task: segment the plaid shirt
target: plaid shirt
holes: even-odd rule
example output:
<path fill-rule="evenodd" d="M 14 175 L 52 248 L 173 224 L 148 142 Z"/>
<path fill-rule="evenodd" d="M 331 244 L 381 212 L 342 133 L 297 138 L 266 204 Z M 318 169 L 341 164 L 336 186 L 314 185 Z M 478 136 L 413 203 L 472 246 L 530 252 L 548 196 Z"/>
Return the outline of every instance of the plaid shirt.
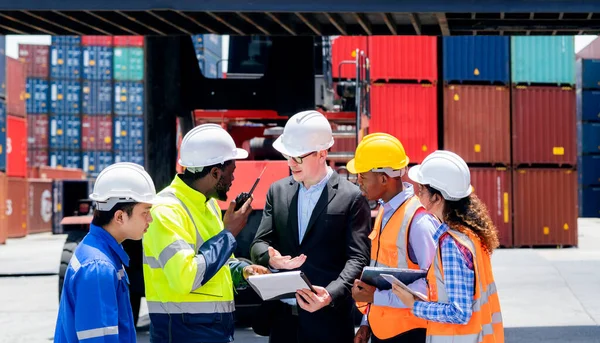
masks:
<path fill-rule="evenodd" d="M 449 227 L 443 223 L 438 229 L 434 237 L 435 241 L 440 240 L 442 264 L 444 272 L 445 288 L 449 299 L 449 303 L 428 302 L 416 301 L 413 308 L 414 315 L 427 320 L 444 323 L 461 324 L 467 324 L 472 316 L 472 306 L 475 282 L 473 259 L 471 252 L 465 247 L 458 243 L 447 233 Z"/>

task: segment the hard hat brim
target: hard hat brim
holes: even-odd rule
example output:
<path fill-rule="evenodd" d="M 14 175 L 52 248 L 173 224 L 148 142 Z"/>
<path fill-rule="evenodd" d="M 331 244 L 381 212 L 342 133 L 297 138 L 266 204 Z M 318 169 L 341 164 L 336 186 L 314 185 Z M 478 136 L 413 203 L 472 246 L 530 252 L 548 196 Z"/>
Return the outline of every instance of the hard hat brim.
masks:
<path fill-rule="evenodd" d="M 234 157 L 232 158 L 235 159 L 246 159 L 249 155 L 247 151 L 243 149 L 240 148 L 236 148 L 236 152 Z"/>
<path fill-rule="evenodd" d="M 273 143 L 273 148 L 279 152 L 286 155 L 293 157 L 298 157 L 303 155 L 306 153 L 296 151 L 288 150 L 283 143 L 282 140 L 283 135 L 280 135 Z"/>
<path fill-rule="evenodd" d="M 420 165 L 416 165 L 414 166 L 408 170 L 408 177 L 413 181 L 419 184 L 425 184 L 423 180 L 420 175 Z"/>
<path fill-rule="evenodd" d="M 353 158 L 347 163 L 346 167 L 349 172 L 353 174 L 359 174 L 356 169 L 355 164 L 355 159 Z"/>

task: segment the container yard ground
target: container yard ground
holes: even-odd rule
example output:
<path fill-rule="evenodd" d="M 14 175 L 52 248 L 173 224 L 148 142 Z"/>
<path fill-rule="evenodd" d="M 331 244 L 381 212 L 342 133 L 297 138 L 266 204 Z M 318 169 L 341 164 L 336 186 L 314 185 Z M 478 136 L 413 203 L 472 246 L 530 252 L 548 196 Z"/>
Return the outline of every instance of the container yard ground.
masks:
<path fill-rule="evenodd" d="M 506 332 L 506 342 L 600 342 L 600 264 L 600 219 L 579 219 L 579 248 L 551 249 L 503 249 L 496 252 L 493 259 L 494 270 L 500 296 Z M 57 311 L 57 267 L 65 235 L 31 234 L 23 239 L 9 239 L 6 245 L 0 245 L 0 328 L 0 342 L 23 343 L 51 342 Z M 236 342 L 250 343 L 267 342 L 268 338 L 255 336 L 249 328 L 237 328 L 236 333 Z M 149 342 L 148 331 L 140 331 L 137 340 L 142 343 Z M 140 324 L 147 323 L 147 309 L 143 306 Z M 25 274 L 32 276 L 18 277 L 10 276 Z"/>

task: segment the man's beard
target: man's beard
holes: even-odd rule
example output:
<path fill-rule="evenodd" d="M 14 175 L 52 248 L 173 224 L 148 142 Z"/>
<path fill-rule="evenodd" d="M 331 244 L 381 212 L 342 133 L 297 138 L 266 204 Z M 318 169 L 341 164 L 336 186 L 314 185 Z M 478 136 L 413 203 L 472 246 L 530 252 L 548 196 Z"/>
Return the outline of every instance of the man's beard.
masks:
<path fill-rule="evenodd" d="M 225 184 L 223 177 L 221 176 L 215 188 L 217 199 L 221 201 L 226 201 L 227 199 L 227 194 L 230 185 Z"/>

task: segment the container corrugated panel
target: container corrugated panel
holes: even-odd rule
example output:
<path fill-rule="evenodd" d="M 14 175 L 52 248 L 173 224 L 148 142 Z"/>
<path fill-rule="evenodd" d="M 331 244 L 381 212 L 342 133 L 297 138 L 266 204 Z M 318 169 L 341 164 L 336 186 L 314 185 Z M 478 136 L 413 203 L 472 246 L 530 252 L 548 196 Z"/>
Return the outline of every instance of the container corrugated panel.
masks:
<path fill-rule="evenodd" d="M 130 162 L 138 164 L 142 166 L 145 166 L 145 161 L 144 152 L 142 151 L 115 151 L 114 157 L 114 161 L 115 163 L 124 162 Z"/>
<path fill-rule="evenodd" d="M 510 58 L 509 53 L 509 38 L 498 36 L 456 36 L 454 37 L 444 37 L 443 42 L 443 73 L 444 81 L 471 81 L 509 83 L 510 76 L 509 71 Z"/>
<path fill-rule="evenodd" d="M 39 45 L 19 44 L 19 60 L 26 65 L 26 75 L 29 77 L 48 78 L 49 74 L 49 45 Z"/>
<path fill-rule="evenodd" d="M 119 47 L 114 49 L 114 79 L 121 81 L 140 81 L 144 79 L 144 52 L 143 48 L 123 48 Z"/>
<path fill-rule="evenodd" d="M 579 186 L 579 216 L 586 218 L 600 218 L 600 186 L 592 187 L 585 187 Z"/>
<path fill-rule="evenodd" d="M 532 246 L 555 246 L 559 245 L 578 246 L 577 226 L 578 207 L 577 200 L 577 176 L 574 171 L 562 169 L 520 169 L 513 172 L 514 228 L 514 243 L 515 247 Z"/>
<path fill-rule="evenodd" d="M 7 128 L 6 107 L 4 99 L 0 99 L 0 170 L 5 172 L 6 168 L 6 154 Z"/>
<path fill-rule="evenodd" d="M 114 132 L 114 149 L 126 151 L 129 150 L 143 150 L 144 146 L 144 140 L 145 136 L 144 131 L 144 121 L 142 116 L 120 116 L 114 118 L 114 126 L 113 124 Z"/>
<path fill-rule="evenodd" d="M 50 86 L 50 99 L 51 107 L 50 114 L 79 114 L 81 110 L 81 82 L 77 81 L 57 80 L 52 80 Z"/>
<path fill-rule="evenodd" d="M 578 89 L 600 89 L 600 59 L 580 59 L 576 61 L 576 83 Z"/>
<path fill-rule="evenodd" d="M 51 57 L 50 60 L 50 77 L 56 79 L 77 79 L 81 78 L 82 72 L 82 50 L 80 46 L 56 45 L 51 45 L 50 52 Z"/>
<path fill-rule="evenodd" d="M 219 78 L 220 73 L 219 70 L 222 66 L 221 64 L 217 65 L 220 57 L 216 56 L 209 52 L 204 51 L 203 55 L 197 55 L 199 62 L 199 66 L 202 73 L 206 78 Z"/>
<path fill-rule="evenodd" d="M 26 116 L 26 108 L 25 104 L 26 92 L 26 72 L 25 65 L 18 60 L 6 56 L 6 79 L 7 85 L 6 100 L 7 112 L 8 114 L 22 117 Z"/>
<path fill-rule="evenodd" d="M 105 151 L 82 151 L 82 167 L 84 172 L 88 175 L 92 177 L 96 177 L 103 169 L 114 163 L 113 152 Z"/>
<path fill-rule="evenodd" d="M 512 222 L 512 211 L 511 189 L 512 185 L 511 180 L 512 176 L 510 171 L 505 168 L 470 168 L 471 182 L 474 192 L 486 206 L 489 214 L 498 231 L 500 243 L 502 247 L 512 247 L 513 243 Z"/>
<path fill-rule="evenodd" d="M 6 53 L 5 49 L 6 43 L 5 36 L 0 35 L 0 97 L 4 98 L 5 96 L 6 98 Z"/>
<path fill-rule="evenodd" d="M 8 226 L 6 215 L 6 195 L 8 191 L 8 186 L 7 177 L 4 173 L 0 172 L 0 244 L 5 244 L 8 234 L 7 229 L 8 231 L 7 224 Z"/>
<path fill-rule="evenodd" d="M 28 149 L 27 154 L 27 163 L 28 167 L 34 167 L 45 166 L 49 165 L 49 154 L 48 149 Z"/>
<path fill-rule="evenodd" d="M 600 186 L 600 154 L 598 155 L 590 155 L 578 156 L 578 183 L 585 186 L 596 185 Z"/>
<path fill-rule="evenodd" d="M 26 177 L 27 173 L 27 124 L 26 119 L 9 115 L 7 117 L 7 135 L 6 150 L 7 154 L 6 161 L 6 175 L 12 177 Z"/>
<path fill-rule="evenodd" d="M 600 123 L 582 123 L 577 123 L 578 137 L 577 141 L 578 145 L 578 153 L 583 154 L 600 153 Z"/>
<path fill-rule="evenodd" d="M 83 81 L 82 96 L 82 113 L 86 114 L 97 115 L 112 114 L 112 97 L 113 87 L 111 81 Z"/>
<path fill-rule="evenodd" d="M 82 149 L 87 150 L 112 150 L 112 134 L 113 120 L 111 115 L 97 116 L 93 116 L 83 115 L 82 118 L 81 135 L 82 145 Z"/>
<path fill-rule="evenodd" d="M 111 80 L 112 76 L 113 52 L 113 47 L 93 46 L 83 47 L 83 78 L 90 80 Z"/>
<path fill-rule="evenodd" d="M 114 89 L 115 96 L 114 101 L 114 112 L 119 115 L 142 115 L 144 110 L 144 83 L 128 82 L 114 82 Z"/>
<path fill-rule="evenodd" d="M 334 78 L 356 78 L 356 64 L 340 64 L 344 61 L 349 61 L 356 62 L 356 49 L 367 52 L 367 37 L 361 36 L 340 36 L 332 40 L 332 74 Z M 341 67 L 341 73 L 339 72 Z"/>
<path fill-rule="evenodd" d="M 39 114 L 48 113 L 49 109 L 49 83 L 47 79 L 31 78 L 27 78 L 26 89 L 26 106 L 27 114 Z"/>
<path fill-rule="evenodd" d="M 49 164 L 51 167 L 62 168 L 82 168 L 81 159 L 81 155 L 79 151 L 67 150 L 50 150 L 49 155 Z"/>
<path fill-rule="evenodd" d="M 28 186 L 29 190 L 28 199 L 28 212 L 27 229 L 28 233 L 33 233 L 52 232 L 52 227 L 53 204 L 52 199 L 52 181 L 47 179 L 28 179 Z"/>
<path fill-rule="evenodd" d="M 113 42 L 115 47 L 143 47 L 144 45 L 144 36 L 114 36 L 114 38 Z"/>
<path fill-rule="evenodd" d="M 371 79 L 376 80 L 381 79 L 388 80 L 393 79 L 414 80 L 423 81 L 421 80 L 435 81 L 438 79 L 437 60 L 437 38 L 424 36 L 370 36 L 368 39 L 368 56 L 371 62 Z"/>
<path fill-rule="evenodd" d="M 214 34 L 200 34 L 198 35 L 192 35 L 192 39 L 196 50 L 201 49 L 207 50 L 215 54 L 220 56 L 222 52 L 222 36 Z"/>
<path fill-rule="evenodd" d="M 404 147 L 411 163 L 419 163 L 428 155 L 437 149 L 438 130 L 437 125 L 437 92 L 436 87 L 427 85 L 409 84 L 376 84 L 371 89 L 371 115 L 369 133 L 384 132 L 393 135 L 399 139 Z"/>
<path fill-rule="evenodd" d="M 109 47 L 113 45 L 113 37 L 111 36 L 82 36 L 81 39 L 81 45 L 86 46 L 109 46 Z"/>
<path fill-rule="evenodd" d="M 565 84 L 575 84 L 574 38 L 573 36 L 513 36 L 511 40 L 511 74 L 513 83 L 542 83 Z"/>
<path fill-rule="evenodd" d="M 517 87 L 512 89 L 513 93 L 512 100 L 512 110 L 513 164 L 558 164 L 575 165 L 577 149 L 576 145 L 577 141 L 575 91 L 571 89 L 564 89 L 557 87 Z"/>
<path fill-rule="evenodd" d="M 584 121 L 600 121 L 600 90 L 595 91 L 591 90 L 585 90 L 577 89 L 577 119 Z"/>
<path fill-rule="evenodd" d="M 28 184 L 27 179 L 19 177 L 8 177 L 8 189 L 6 199 L 6 210 L 8 238 L 18 238 L 27 236 L 28 203 Z"/>
<path fill-rule="evenodd" d="M 80 138 L 81 130 L 81 117 L 76 115 L 51 115 L 49 123 L 50 128 L 49 145 L 51 149 L 81 149 L 81 144 Z"/>
<path fill-rule="evenodd" d="M 510 140 L 510 89 L 503 86 L 484 85 L 480 86 L 470 85 L 449 85 L 444 88 L 444 148 L 459 154 L 468 163 L 489 163 L 509 165 L 511 161 Z"/>
<path fill-rule="evenodd" d="M 28 125 L 28 136 L 27 141 L 29 149 L 47 149 L 49 145 L 48 132 L 49 134 L 49 116 L 45 114 L 40 114 L 38 115 L 30 115 L 27 117 Z"/>
<path fill-rule="evenodd" d="M 51 44 L 54 45 L 81 45 L 81 36 L 52 36 L 51 40 Z"/>

